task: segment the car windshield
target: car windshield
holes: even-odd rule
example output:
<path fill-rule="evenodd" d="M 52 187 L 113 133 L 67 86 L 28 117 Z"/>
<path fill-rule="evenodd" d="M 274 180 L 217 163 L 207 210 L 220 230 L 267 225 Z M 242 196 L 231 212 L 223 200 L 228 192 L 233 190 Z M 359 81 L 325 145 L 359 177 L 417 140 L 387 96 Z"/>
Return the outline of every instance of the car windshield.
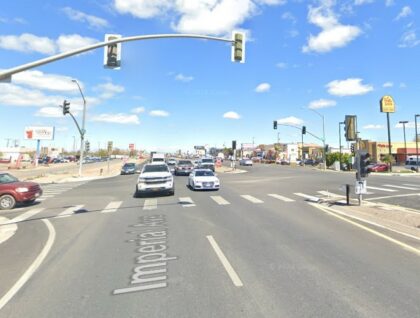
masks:
<path fill-rule="evenodd" d="M 200 160 L 204 163 L 213 163 L 213 159 L 206 158 L 204 159 Z"/>
<path fill-rule="evenodd" d="M 192 165 L 192 162 L 187 160 L 180 160 L 178 163 L 178 165 Z"/>
<path fill-rule="evenodd" d="M 214 176 L 214 173 L 211 171 L 196 171 L 195 174 L 195 176 L 199 177 L 202 176 Z"/>
<path fill-rule="evenodd" d="M 168 172 L 168 167 L 165 165 L 146 165 L 144 168 L 143 172 L 147 173 L 150 172 Z"/>
<path fill-rule="evenodd" d="M 0 174 L 0 184 L 5 184 L 9 183 L 18 182 L 19 180 L 11 175 L 7 173 L 5 174 Z"/>
<path fill-rule="evenodd" d="M 123 166 L 126 168 L 134 168 L 135 167 L 135 163 L 127 163 Z"/>

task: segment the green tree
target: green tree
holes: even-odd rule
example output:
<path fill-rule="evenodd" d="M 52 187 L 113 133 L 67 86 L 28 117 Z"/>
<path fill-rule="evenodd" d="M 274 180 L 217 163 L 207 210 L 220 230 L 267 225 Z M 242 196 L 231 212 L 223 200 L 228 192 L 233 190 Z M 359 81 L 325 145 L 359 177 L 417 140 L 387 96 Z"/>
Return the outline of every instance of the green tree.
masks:
<path fill-rule="evenodd" d="M 392 155 L 386 154 L 382 159 L 383 162 L 388 164 L 388 165 L 392 163 L 393 162 L 393 158 Z"/>

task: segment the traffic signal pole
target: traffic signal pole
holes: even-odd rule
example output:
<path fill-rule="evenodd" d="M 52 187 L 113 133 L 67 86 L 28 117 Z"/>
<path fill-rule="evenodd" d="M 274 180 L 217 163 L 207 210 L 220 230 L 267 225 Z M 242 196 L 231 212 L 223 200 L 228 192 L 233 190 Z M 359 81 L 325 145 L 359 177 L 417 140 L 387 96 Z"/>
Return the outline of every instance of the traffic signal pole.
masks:
<path fill-rule="evenodd" d="M 79 167 L 79 177 L 82 177 L 82 170 L 84 155 L 84 138 L 86 130 L 85 129 L 86 108 L 86 100 L 79 84 L 77 80 L 73 79 L 72 82 L 76 83 L 81 94 L 83 101 L 83 112 L 82 125 L 82 129 L 80 129 L 77 123 L 72 114 L 71 115 L 77 126 L 78 126 L 81 138 L 80 150 Z"/>

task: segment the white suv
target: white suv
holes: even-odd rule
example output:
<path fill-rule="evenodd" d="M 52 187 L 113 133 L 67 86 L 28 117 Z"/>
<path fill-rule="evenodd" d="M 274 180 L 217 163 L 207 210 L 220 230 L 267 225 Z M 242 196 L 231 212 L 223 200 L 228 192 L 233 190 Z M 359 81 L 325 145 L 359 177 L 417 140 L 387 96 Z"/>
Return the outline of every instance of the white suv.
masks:
<path fill-rule="evenodd" d="M 138 178 L 136 188 L 136 197 L 142 194 L 164 192 L 170 195 L 174 195 L 175 191 L 174 186 L 174 178 L 167 165 L 160 163 L 145 164 Z"/>

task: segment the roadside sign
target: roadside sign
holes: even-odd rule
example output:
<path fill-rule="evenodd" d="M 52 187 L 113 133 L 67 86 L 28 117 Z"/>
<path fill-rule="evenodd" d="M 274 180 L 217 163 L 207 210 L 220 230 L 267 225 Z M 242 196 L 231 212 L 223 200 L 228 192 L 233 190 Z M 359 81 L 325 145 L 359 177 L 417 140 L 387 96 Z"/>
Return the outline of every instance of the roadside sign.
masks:
<path fill-rule="evenodd" d="M 355 194 L 367 194 L 367 184 L 366 180 L 362 180 L 360 181 L 356 181 L 355 186 Z"/>
<path fill-rule="evenodd" d="M 130 143 L 129 145 L 129 149 L 132 150 L 134 150 L 135 146 L 133 143 Z"/>
<path fill-rule="evenodd" d="M 394 113 L 395 111 L 395 103 L 392 97 L 388 95 L 384 96 L 383 96 L 380 101 L 380 111 L 384 113 Z"/>
<path fill-rule="evenodd" d="M 48 127 L 42 126 L 44 127 L 38 127 L 33 126 L 29 127 L 25 127 L 25 139 L 28 140 L 54 140 L 54 127 Z"/>

